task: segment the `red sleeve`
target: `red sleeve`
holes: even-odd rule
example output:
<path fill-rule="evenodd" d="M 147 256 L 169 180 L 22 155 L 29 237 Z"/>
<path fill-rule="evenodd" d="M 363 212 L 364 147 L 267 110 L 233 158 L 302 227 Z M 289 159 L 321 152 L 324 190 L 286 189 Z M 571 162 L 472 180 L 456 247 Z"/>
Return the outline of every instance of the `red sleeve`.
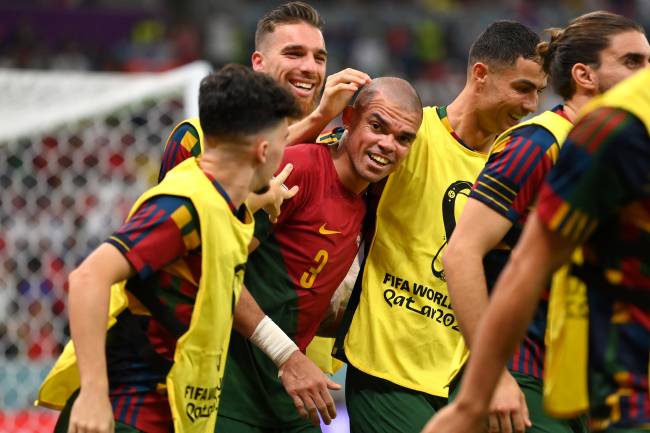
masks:
<path fill-rule="evenodd" d="M 166 265 L 185 255 L 188 251 L 200 247 L 200 238 L 198 217 L 190 200 L 179 197 L 162 195 L 154 197 L 143 204 L 128 221 L 109 237 L 107 241 L 118 249 L 130 263 L 142 279 L 147 278 Z"/>
<path fill-rule="evenodd" d="M 514 130 L 500 142 L 495 144 L 494 149 L 482 171 L 479 175 L 470 194 L 471 198 L 478 200 L 513 223 L 518 221 L 527 214 L 535 199 L 545 177 L 553 164 L 553 154 L 558 149 L 554 136 L 543 127 L 535 125 L 527 125 Z"/>
<path fill-rule="evenodd" d="M 190 123 L 185 122 L 180 124 L 169 138 L 166 144 L 162 158 L 161 166 L 158 179 L 158 182 L 162 181 L 166 173 L 184 160 L 194 156 L 199 156 L 201 152 L 201 145 L 198 132 Z"/>

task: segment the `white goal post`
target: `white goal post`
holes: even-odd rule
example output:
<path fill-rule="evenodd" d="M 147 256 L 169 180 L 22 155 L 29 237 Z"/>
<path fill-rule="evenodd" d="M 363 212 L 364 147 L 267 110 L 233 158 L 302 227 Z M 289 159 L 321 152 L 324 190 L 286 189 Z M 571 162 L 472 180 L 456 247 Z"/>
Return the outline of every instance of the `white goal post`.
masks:
<path fill-rule="evenodd" d="M 145 190 L 156 182 L 164 144 L 173 127 L 184 118 L 197 113 L 198 82 L 211 71 L 206 62 L 196 62 L 168 72 L 152 74 L 92 73 L 0 69 L 0 219 L 0 430 L 13 432 L 44 431 L 44 412 L 30 410 L 38 386 L 68 338 L 65 304 L 67 275 L 86 255 L 120 225 L 133 202 Z"/>

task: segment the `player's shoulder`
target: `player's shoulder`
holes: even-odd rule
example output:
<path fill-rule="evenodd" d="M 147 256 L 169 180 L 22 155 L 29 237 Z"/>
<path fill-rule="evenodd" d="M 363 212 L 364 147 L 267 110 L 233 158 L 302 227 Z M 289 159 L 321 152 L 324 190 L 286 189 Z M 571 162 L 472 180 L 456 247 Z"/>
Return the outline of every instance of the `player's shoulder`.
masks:
<path fill-rule="evenodd" d="M 599 149 L 614 147 L 619 151 L 629 148 L 646 147 L 650 138 L 647 125 L 637 115 L 618 107 L 603 106 L 591 111 L 580 120 L 570 135 L 571 141 L 580 147 L 590 148 L 590 154 Z M 597 140 L 591 137 L 597 137 Z"/>
<path fill-rule="evenodd" d="M 426 106 L 422 108 L 423 112 L 422 121 L 417 133 L 415 142 L 413 143 L 412 148 L 417 148 L 422 143 L 427 143 L 435 137 L 439 137 L 438 133 L 445 129 L 441 119 L 447 116 L 440 113 L 441 109 L 444 111 L 444 107 Z M 410 154 L 416 153 L 411 150 Z"/>
<path fill-rule="evenodd" d="M 190 133 L 198 139 L 199 137 L 199 132 L 198 128 L 200 128 L 197 121 L 192 118 L 188 118 L 178 123 L 174 130 L 174 135 L 181 136 Z"/>
<path fill-rule="evenodd" d="M 171 216 L 177 210 L 183 206 L 193 214 L 197 213 L 191 199 L 187 197 L 169 194 L 158 194 L 149 198 L 139 206 L 138 211 L 146 210 L 147 208 L 156 209 L 167 215 Z"/>
<path fill-rule="evenodd" d="M 312 143 L 294 145 L 286 148 L 283 159 L 282 167 L 290 162 L 293 166 L 293 170 L 285 182 L 288 186 L 298 184 L 302 189 L 306 188 L 314 182 L 321 180 L 327 172 L 326 168 L 328 164 L 332 164 L 330 152 L 328 146 Z"/>
<path fill-rule="evenodd" d="M 426 106 L 422 108 L 423 112 L 423 116 L 422 120 L 421 127 L 427 127 L 435 123 L 441 123 L 441 118 L 446 116 L 446 114 L 442 115 L 441 112 L 441 107 L 433 106 Z"/>
<path fill-rule="evenodd" d="M 555 141 L 554 136 L 550 130 L 545 126 L 538 124 L 528 124 L 514 130 L 511 135 L 515 137 L 528 138 L 534 142 L 543 143 L 551 143 Z"/>
<path fill-rule="evenodd" d="M 294 164 L 298 163 L 313 164 L 318 160 L 319 161 L 327 158 L 331 159 L 329 147 L 321 144 L 307 143 L 290 146 L 285 149 L 284 157 L 285 163 L 290 162 Z"/>
<path fill-rule="evenodd" d="M 546 127 L 542 125 L 533 123 L 534 124 L 527 124 L 512 130 L 501 140 L 506 148 L 519 146 L 525 144 L 540 148 L 540 150 L 544 151 L 554 144 L 556 141 L 555 137 L 551 131 Z"/>
<path fill-rule="evenodd" d="M 201 152 L 201 133 L 199 129 L 200 127 L 197 120 L 193 119 L 186 119 L 177 125 L 169 136 L 165 150 L 167 152 L 171 152 L 177 150 L 174 148 L 183 148 L 188 152 L 197 157 Z"/>
<path fill-rule="evenodd" d="M 641 133 L 643 132 L 648 133 L 648 129 L 642 119 L 633 113 L 621 107 L 609 106 L 601 106 L 589 112 L 580 119 L 576 127 L 585 127 L 590 124 L 600 127 L 602 129 L 606 129 L 613 133 L 619 132 L 617 127 L 628 127 L 630 130 Z"/>
<path fill-rule="evenodd" d="M 336 127 L 331 130 L 321 133 L 316 140 L 316 143 L 329 146 L 337 146 L 343 135 L 345 131 L 344 127 Z"/>

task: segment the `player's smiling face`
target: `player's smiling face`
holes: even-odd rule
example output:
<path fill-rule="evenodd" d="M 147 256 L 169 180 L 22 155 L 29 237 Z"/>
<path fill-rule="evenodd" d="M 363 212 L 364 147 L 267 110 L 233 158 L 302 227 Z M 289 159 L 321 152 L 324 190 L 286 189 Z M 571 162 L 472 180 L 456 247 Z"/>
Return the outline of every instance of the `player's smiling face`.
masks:
<path fill-rule="evenodd" d="M 399 164 L 406 156 L 414 140 L 421 121 L 421 114 L 410 111 L 389 102 L 379 92 L 361 109 L 348 107 L 344 113 L 343 121 L 347 128 L 344 146 L 351 162 L 353 171 L 356 176 L 366 182 L 377 182 L 395 170 Z"/>
<path fill-rule="evenodd" d="M 319 29 L 305 22 L 278 25 L 273 32 L 265 36 L 258 51 L 253 52 L 252 63 L 254 70 L 264 72 L 268 74 L 291 91 L 297 99 L 304 117 L 313 111 L 317 105 L 325 77 L 327 54 L 322 33 Z"/>
<path fill-rule="evenodd" d="M 481 87 L 481 95 L 479 99 L 480 110 L 483 114 L 481 120 L 481 127 L 490 133 L 499 133 L 515 125 L 525 116 L 537 110 L 539 95 L 546 86 L 546 76 L 540 64 L 532 60 L 519 57 L 513 66 L 494 67 L 488 68 Z"/>

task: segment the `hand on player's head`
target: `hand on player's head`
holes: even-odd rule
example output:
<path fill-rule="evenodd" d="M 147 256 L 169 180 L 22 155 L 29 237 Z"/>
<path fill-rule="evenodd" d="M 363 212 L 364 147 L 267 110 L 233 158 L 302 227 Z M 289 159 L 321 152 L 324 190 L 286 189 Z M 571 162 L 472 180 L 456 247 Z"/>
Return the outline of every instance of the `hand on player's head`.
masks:
<path fill-rule="evenodd" d="M 328 122 L 338 116 L 349 103 L 356 92 L 365 85 L 371 82 L 371 78 L 366 73 L 351 68 L 347 68 L 327 77 L 322 97 L 316 111 Z"/>

